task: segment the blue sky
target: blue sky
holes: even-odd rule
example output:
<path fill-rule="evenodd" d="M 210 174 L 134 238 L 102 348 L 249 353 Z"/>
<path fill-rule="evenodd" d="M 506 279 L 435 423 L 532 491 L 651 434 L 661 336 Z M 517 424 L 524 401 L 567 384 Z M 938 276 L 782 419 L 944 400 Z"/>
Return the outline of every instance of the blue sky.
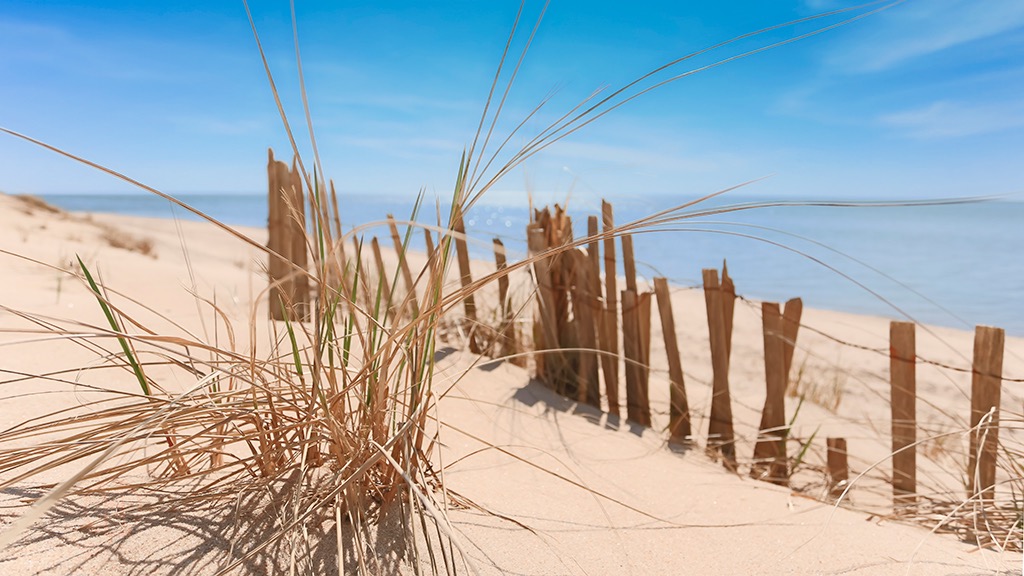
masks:
<path fill-rule="evenodd" d="M 527 189 L 539 196 L 693 196 L 768 175 L 747 194 L 828 198 L 912 198 L 1017 193 L 1024 189 L 1024 3 L 1017 0 L 909 0 L 896 7 L 828 32 L 693 75 L 643 96 L 535 156 L 494 187 L 494 198 L 521 199 Z M 273 146 L 281 157 L 289 149 L 241 2 L 107 2 L 6 0 L 0 8 L 0 124 L 114 168 L 167 192 L 263 191 L 266 147 Z M 459 2 L 317 2 L 297 0 L 297 24 L 314 125 L 326 171 L 341 191 L 410 197 L 422 187 L 443 197 L 451 193 L 460 154 L 472 141 L 490 83 L 518 6 L 517 1 Z M 646 2 L 552 1 L 496 128 L 501 139 L 552 91 L 554 97 L 510 142 L 514 149 L 596 89 L 616 87 L 672 59 L 742 33 L 857 3 L 834 0 Z M 123 191 L 127 185 L 0 133 L 0 191 L 34 193 Z M 255 1 L 250 5 L 288 114 L 305 153 L 309 148 L 299 95 L 288 2 Z M 751 38 L 680 65 L 677 74 L 842 20 L 837 16 Z M 516 48 L 520 48 L 544 2 L 528 2 Z"/>

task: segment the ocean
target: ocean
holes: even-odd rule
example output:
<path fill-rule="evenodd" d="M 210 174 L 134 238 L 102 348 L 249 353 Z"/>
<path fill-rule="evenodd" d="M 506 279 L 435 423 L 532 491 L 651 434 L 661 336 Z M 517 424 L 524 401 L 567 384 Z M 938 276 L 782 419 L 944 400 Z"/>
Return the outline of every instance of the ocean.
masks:
<path fill-rule="evenodd" d="M 857 207 L 785 205 L 689 218 L 634 236 L 639 275 L 649 278 L 660 274 L 679 286 L 699 286 L 702 268 L 719 267 L 725 259 L 740 294 L 751 298 L 783 301 L 799 295 L 808 306 L 969 329 L 978 324 L 999 326 L 1012 335 L 1024 335 L 1024 202 L 992 201 L 940 206 Z M 525 254 L 525 228 L 529 215 L 526 201 L 518 205 L 510 203 L 476 205 L 466 216 L 467 233 L 476 241 L 470 245 L 475 257 L 492 259 L 491 238 L 501 237 L 513 260 Z M 43 198 L 64 209 L 190 220 L 198 218 L 158 197 L 142 194 L 50 194 Z M 262 194 L 186 194 L 179 199 L 228 224 L 263 227 L 267 220 L 266 196 Z M 356 195 L 339 197 L 343 226 L 381 221 L 391 212 L 400 220 L 409 219 L 414 199 Z M 614 205 L 616 224 L 622 224 L 691 200 L 687 198 L 609 198 Z M 600 214 L 600 201 L 574 198 L 568 204 L 577 236 L 586 232 L 586 216 Z M 687 210 L 693 212 L 724 206 L 766 200 L 728 194 Z M 421 211 L 418 221 L 436 223 L 436 205 L 432 203 Z M 368 229 L 367 234 L 387 235 L 386 228 Z M 415 234 L 413 247 L 422 248 L 422 234 Z"/>

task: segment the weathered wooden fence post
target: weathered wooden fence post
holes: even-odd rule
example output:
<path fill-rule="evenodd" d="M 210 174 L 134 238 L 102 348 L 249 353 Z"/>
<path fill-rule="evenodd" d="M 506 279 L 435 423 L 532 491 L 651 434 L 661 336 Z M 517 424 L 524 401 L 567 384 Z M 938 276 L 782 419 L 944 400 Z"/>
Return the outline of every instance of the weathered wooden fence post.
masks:
<path fill-rule="evenodd" d="M 784 358 L 784 373 L 786 376 L 786 387 L 788 388 L 789 380 L 795 349 L 795 345 L 799 331 L 803 305 L 801 298 L 792 298 L 786 302 L 783 312 L 782 327 Z"/>
<path fill-rule="evenodd" d="M 493 247 L 495 258 L 496 270 L 500 275 L 498 281 L 500 306 L 499 311 L 499 327 L 497 331 L 497 345 L 494 350 L 502 357 L 513 356 L 517 353 L 515 336 L 511 305 L 508 295 L 509 285 L 509 279 L 507 274 L 500 274 L 507 269 L 507 259 L 504 246 L 500 238 L 493 238 Z M 509 362 L 519 365 L 519 358 L 510 358 Z"/>
<path fill-rule="evenodd" d="M 408 301 L 411 308 L 412 317 L 419 317 L 419 309 L 415 286 L 410 267 L 407 260 L 404 244 L 399 234 L 395 220 L 392 214 L 387 214 L 387 219 L 392 240 L 407 293 L 406 297 L 402 302 L 402 309 Z"/>
<path fill-rule="evenodd" d="M 507 274 L 503 274 L 498 277 L 498 282 L 500 306 L 500 314 L 503 319 L 507 318 L 511 311 L 508 300 L 509 279 Z M 507 269 L 507 258 L 503 242 L 498 238 L 494 238 L 492 242 L 495 258 L 496 272 L 501 273 Z"/>
<path fill-rule="evenodd" d="M 268 267 L 270 284 L 268 309 L 271 320 L 285 320 L 287 316 L 284 295 L 288 292 L 285 288 L 287 264 L 284 258 L 284 251 L 283 246 L 287 245 L 284 236 L 284 210 L 282 196 L 282 187 L 278 180 L 278 163 L 274 158 L 273 150 L 268 148 L 268 242 L 267 246 L 271 253 Z"/>
<path fill-rule="evenodd" d="M 1005 335 L 1003 329 L 985 326 L 978 326 L 975 333 L 972 384 L 971 428 L 968 473 L 968 497 L 990 503 L 994 498 L 1002 372 Z"/>
<path fill-rule="evenodd" d="M 704 289 L 709 331 L 713 370 L 713 384 L 711 414 L 709 419 L 708 448 L 719 451 L 723 455 L 725 467 L 736 469 L 736 460 L 731 402 L 728 377 L 731 348 L 732 319 L 735 296 L 735 289 L 727 274 L 727 269 L 723 268 L 723 278 L 720 285 L 717 270 L 711 269 L 703 270 Z"/>
<path fill-rule="evenodd" d="M 632 235 L 626 234 L 621 236 L 622 249 L 626 289 L 638 294 L 639 293 L 636 278 L 636 269 Z"/>
<path fill-rule="evenodd" d="M 554 368 L 561 364 L 555 356 L 559 356 L 556 320 L 553 305 L 554 300 L 549 257 L 535 258 L 547 250 L 546 234 L 543 228 L 538 223 L 530 223 L 527 228 L 529 257 L 534 258 L 533 267 L 537 285 L 539 316 L 539 321 L 534 321 L 534 332 L 535 350 L 540 353 L 535 355 L 537 378 L 548 383 L 549 375 L 557 372 Z"/>
<path fill-rule="evenodd" d="M 893 504 L 895 510 L 912 510 L 916 503 L 916 363 L 915 324 L 910 322 L 891 322 L 890 327 L 890 359 L 893 485 Z"/>
<path fill-rule="evenodd" d="M 376 265 L 379 278 L 379 289 L 383 306 L 384 317 L 395 314 L 394 305 L 390 283 L 387 270 L 383 261 L 382 255 L 377 237 L 373 236 L 371 243 L 373 255 Z"/>
<path fill-rule="evenodd" d="M 581 249 L 573 249 L 567 255 L 572 257 L 574 279 L 572 296 L 574 320 L 577 334 L 576 340 L 580 349 L 577 375 L 578 379 L 577 400 L 600 408 L 600 395 L 595 314 L 599 305 L 599 300 L 590 293 L 593 283 L 592 276 L 597 273 L 590 268 L 591 259 Z"/>
<path fill-rule="evenodd" d="M 779 305 L 773 302 L 762 302 L 762 315 L 766 388 L 766 398 L 761 419 L 759 436 L 753 455 L 754 463 L 751 468 L 751 476 L 781 485 L 787 485 L 789 473 L 785 447 L 786 430 L 784 401 L 788 376 L 786 369 L 782 314 Z"/>
<path fill-rule="evenodd" d="M 435 256 L 435 247 L 432 234 L 428 228 L 424 228 L 423 230 L 425 238 L 425 242 L 426 252 L 428 259 L 433 260 Z"/>
<path fill-rule="evenodd" d="M 688 442 L 692 434 L 690 415 L 684 382 L 684 376 L 679 349 L 668 282 L 665 277 L 655 277 L 654 286 L 657 299 L 669 368 L 670 390 L 670 415 L 669 432 L 672 439 L 679 442 Z"/>
<path fill-rule="evenodd" d="M 588 237 L 591 239 L 587 246 L 587 255 L 589 262 L 589 276 L 591 284 L 589 288 L 590 302 L 590 311 L 595 332 L 597 349 L 601 352 L 595 357 L 603 375 L 607 391 L 607 381 L 609 377 L 609 372 L 616 369 L 617 364 L 616 359 L 611 356 L 605 332 L 605 307 L 602 295 L 601 266 L 598 237 L 599 233 L 599 218 L 595 216 L 588 216 Z M 596 376 L 594 380 L 597 386 L 598 406 L 600 408 L 600 379 Z"/>
<path fill-rule="evenodd" d="M 622 317 L 622 328 L 623 354 L 625 361 L 624 372 L 625 380 L 626 410 L 627 418 L 640 423 L 638 395 L 638 382 L 637 367 L 634 363 L 636 358 L 639 354 L 637 343 L 638 336 L 636 332 L 637 327 L 636 318 L 637 313 L 636 294 L 630 290 L 622 290 L 620 294 Z"/>
<path fill-rule="evenodd" d="M 637 328 L 639 355 L 638 359 L 639 393 L 639 401 L 643 419 L 642 423 L 646 426 L 651 426 L 651 414 L 649 400 L 650 357 L 651 341 L 651 292 L 644 292 L 637 295 Z"/>
<path fill-rule="evenodd" d="M 643 326 L 641 317 L 644 312 L 641 297 L 646 295 L 648 301 L 647 312 L 649 316 L 649 295 L 645 294 L 638 296 L 633 290 L 622 290 L 621 295 L 623 342 L 623 351 L 626 362 L 625 369 L 626 383 L 627 417 L 631 420 L 644 426 L 651 426 L 649 405 L 644 378 L 644 366 L 646 362 L 644 358 Z"/>
<path fill-rule="evenodd" d="M 472 284 L 472 274 L 465 231 L 463 212 L 457 211 L 453 228 L 455 238 L 458 265 L 460 273 L 460 279 L 461 285 L 464 290 Z M 468 327 L 469 348 L 472 353 L 478 354 L 482 351 L 476 335 L 478 321 L 474 295 L 468 292 L 463 296 L 464 312 Z"/>
<path fill-rule="evenodd" d="M 268 266 L 270 286 L 268 307 L 270 318 L 276 320 L 302 320 L 308 318 L 310 301 L 308 279 L 304 272 L 308 265 L 306 245 L 304 196 L 301 178 L 294 166 L 290 171 L 287 164 L 275 160 L 272 149 L 268 149 L 268 248 L 272 253 Z"/>
<path fill-rule="evenodd" d="M 603 232 L 608 235 L 604 240 L 605 282 L 605 307 L 602 326 L 605 337 L 603 346 L 608 355 L 604 373 L 609 414 L 620 416 L 619 391 L 618 305 L 617 272 L 615 248 L 613 209 L 611 204 L 602 199 L 602 218 Z"/>
<path fill-rule="evenodd" d="M 830 496 L 835 497 L 840 496 L 847 487 L 846 484 L 849 478 L 847 444 L 845 438 L 839 438 L 831 437 L 827 439 L 827 466 L 830 484 Z"/>
<path fill-rule="evenodd" d="M 626 368 L 627 417 L 645 426 L 650 426 L 649 393 L 650 307 L 650 293 L 641 294 L 638 289 L 632 236 L 627 234 L 621 237 L 626 289 L 621 292 L 624 354 L 627 363 Z"/>
<path fill-rule="evenodd" d="M 597 216 L 588 216 L 588 236 L 591 240 L 587 246 L 587 254 L 589 261 L 589 267 L 592 273 L 590 276 L 591 281 L 590 292 L 591 296 L 598 299 L 598 304 L 601 304 L 602 294 L 600 273 L 601 269 L 598 238 L 599 230 L 599 225 Z M 599 313 L 599 309 L 595 309 L 595 315 L 598 325 L 598 334 L 602 315 Z"/>

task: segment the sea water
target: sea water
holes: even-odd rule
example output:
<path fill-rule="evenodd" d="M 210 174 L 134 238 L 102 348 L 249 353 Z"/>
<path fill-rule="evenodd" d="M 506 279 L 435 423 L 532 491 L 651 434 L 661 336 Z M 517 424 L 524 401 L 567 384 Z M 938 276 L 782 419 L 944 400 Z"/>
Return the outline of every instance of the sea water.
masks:
<path fill-rule="evenodd" d="M 1015 336 L 1024 334 L 1024 202 L 993 201 L 951 205 L 880 207 L 810 206 L 797 203 L 686 218 L 634 236 L 638 273 L 647 278 L 660 275 L 681 286 L 699 286 L 702 268 L 720 267 L 724 259 L 740 294 L 752 298 L 782 301 L 799 295 L 808 306 L 963 328 L 984 324 L 1002 327 Z M 502 238 L 513 261 L 525 255 L 525 227 L 529 219 L 528 201 L 482 204 L 473 207 L 465 217 L 474 257 L 492 259 L 491 238 Z M 155 196 L 140 194 L 45 195 L 46 200 L 67 210 L 194 220 L 198 217 Z M 214 218 L 231 225 L 266 227 L 268 202 L 263 194 L 186 194 L 179 198 Z M 379 226 L 360 229 L 367 236 L 389 234 L 381 221 L 391 212 L 400 221 L 409 219 L 415 199 L 352 195 L 339 197 L 344 228 L 376 222 Z M 623 224 L 691 200 L 687 198 L 612 198 L 616 224 Z M 600 201 L 575 198 L 567 206 L 578 238 L 586 233 L 586 216 L 600 214 Z M 744 196 L 728 195 L 690 207 L 687 213 L 766 200 Z M 447 220 L 449 205 L 429 201 L 421 208 L 417 221 L 432 224 Z M 423 248 L 422 232 L 412 236 L 414 248 Z"/>

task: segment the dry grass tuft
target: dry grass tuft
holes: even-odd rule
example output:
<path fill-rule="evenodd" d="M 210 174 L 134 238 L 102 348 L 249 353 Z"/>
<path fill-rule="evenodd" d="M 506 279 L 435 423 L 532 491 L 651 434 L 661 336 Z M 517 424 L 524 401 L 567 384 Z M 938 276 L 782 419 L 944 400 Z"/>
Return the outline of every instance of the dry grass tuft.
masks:
<path fill-rule="evenodd" d="M 93 295 L 108 324 L 98 335 L 81 335 L 77 322 L 38 318 L 27 311 L 22 317 L 107 359 L 79 369 L 75 386 L 94 393 L 98 398 L 0 432 L 0 489 L 71 466 L 76 471 L 0 537 L 8 542 L 62 498 L 138 493 L 163 493 L 162 502 L 143 501 L 121 512 L 138 514 L 157 509 L 210 506 L 222 515 L 241 501 L 260 501 L 258 509 L 271 510 L 259 540 L 242 544 L 224 570 L 270 552 L 295 558 L 295 567 L 308 568 L 298 551 L 309 544 L 309 528 L 332 522 L 340 535 L 344 524 L 360 551 L 371 547 L 371 526 L 395 503 L 407 516 L 428 515 L 435 526 L 424 536 L 426 525 L 411 525 L 405 533 L 412 548 L 417 539 L 433 540 L 450 564 L 453 557 L 447 540 L 437 540 L 447 527 L 433 502 L 438 481 L 430 466 L 434 439 L 428 415 L 436 399 L 433 387 L 434 332 L 443 311 L 459 298 L 445 292 L 442 279 L 451 242 L 446 240 L 420 274 L 426 302 L 418 316 L 388 314 L 395 306 L 381 298 L 383 285 L 393 278 L 367 276 L 358 263 L 344 268 L 338 255 L 345 236 L 331 225 L 322 208 L 324 183 L 306 180 L 312 221 L 307 237 L 314 253 L 313 271 L 295 270 L 308 276 L 317 296 L 310 322 L 272 322 L 269 348 L 235 340 L 256 327 L 234 328 L 223 309 L 197 295 L 197 303 L 225 325 L 227 340 L 206 341 L 186 331 L 158 334 L 121 310 L 132 303 L 100 283 L 81 259 L 63 273 L 77 277 Z M 150 254 L 152 245 L 107 230 L 102 239 L 115 246 Z M 131 375 L 135 389 L 106 385 L 110 369 Z M 360 557 L 356 563 L 374 573 L 374 560 Z M 188 383 L 182 390 L 170 385 L 174 381 Z M 291 310 L 292 302 L 277 303 Z"/>
<path fill-rule="evenodd" d="M 848 378 L 848 374 L 838 363 L 825 367 L 808 367 L 808 358 L 806 355 L 797 370 L 796 374 L 789 382 L 786 392 L 787 396 L 794 398 L 802 398 L 835 413 L 841 404 Z"/>
<path fill-rule="evenodd" d="M 111 226 L 102 226 L 102 240 L 107 243 L 111 247 L 141 254 L 153 258 L 157 257 L 152 239 L 146 238 L 141 238 L 128 233 Z"/>
<path fill-rule="evenodd" d="M 19 209 L 27 215 L 31 215 L 38 211 L 51 214 L 63 215 L 67 214 L 64 211 L 48 203 L 43 199 L 33 195 L 23 194 L 11 196 L 20 201 Z"/>

